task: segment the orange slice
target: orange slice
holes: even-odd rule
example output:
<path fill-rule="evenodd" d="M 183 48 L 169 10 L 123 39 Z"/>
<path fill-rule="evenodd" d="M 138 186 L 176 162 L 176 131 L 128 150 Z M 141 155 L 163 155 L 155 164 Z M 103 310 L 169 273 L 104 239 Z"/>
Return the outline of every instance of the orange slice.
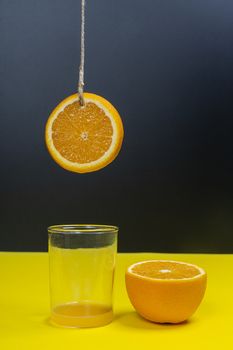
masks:
<path fill-rule="evenodd" d="M 161 323 L 179 323 L 185 321 L 195 312 L 201 301 L 205 292 L 207 280 L 206 272 L 201 268 L 195 265 L 182 262 L 165 260 L 152 260 L 135 263 L 126 270 L 126 286 L 129 298 L 132 304 L 140 315 L 151 321 Z"/>
<path fill-rule="evenodd" d="M 116 109 L 104 98 L 94 94 L 88 93 L 84 93 L 85 105 L 82 107 L 79 102 L 78 94 L 71 95 L 60 103 L 52 112 L 47 122 L 45 132 L 45 139 L 48 150 L 53 159 L 62 167 L 70 171 L 82 173 L 95 171 L 104 167 L 114 160 L 121 148 L 124 133 L 121 119 Z"/>

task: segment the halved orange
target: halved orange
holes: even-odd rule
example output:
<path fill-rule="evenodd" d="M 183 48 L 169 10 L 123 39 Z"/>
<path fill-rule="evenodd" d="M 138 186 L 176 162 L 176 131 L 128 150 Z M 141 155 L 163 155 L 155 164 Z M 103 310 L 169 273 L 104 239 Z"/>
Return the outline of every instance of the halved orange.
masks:
<path fill-rule="evenodd" d="M 195 265 L 183 262 L 166 260 L 151 260 L 135 263 L 129 267 L 126 272 L 126 287 L 131 303 L 139 314 L 148 320 L 160 323 L 179 323 L 185 321 L 195 312 L 201 301 L 205 292 L 207 280 L 206 272 L 201 268 Z"/>
<path fill-rule="evenodd" d="M 45 132 L 45 139 L 48 150 L 53 159 L 62 167 L 70 171 L 82 173 L 95 171 L 104 167 L 114 160 L 121 148 L 124 133 L 121 119 L 117 111 L 107 100 L 100 96 L 89 93 L 84 93 L 85 106 L 81 106 L 79 102 L 79 98 L 78 94 L 71 95 L 60 103 L 52 112 L 47 122 Z"/>

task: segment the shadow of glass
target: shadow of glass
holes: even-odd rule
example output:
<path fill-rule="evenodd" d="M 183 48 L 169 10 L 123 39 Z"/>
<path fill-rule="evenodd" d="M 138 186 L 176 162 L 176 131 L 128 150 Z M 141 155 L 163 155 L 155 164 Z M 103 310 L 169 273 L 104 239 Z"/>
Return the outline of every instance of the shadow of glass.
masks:
<path fill-rule="evenodd" d="M 44 322 L 44 325 L 48 326 L 52 326 L 50 317 L 46 317 L 48 318 L 45 318 L 43 324 Z"/>
<path fill-rule="evenodd" d="M 192 320 L 185 321 L 181 323 L 177 324 L 166 323 L 162 324 L 152 322 L 147 320 L 143 318 L 135 312 L 131 311 L 133 312 L 129 312 L 116 314 L 115 319 L 116 321 L 125 327 L 132 328 L 148 330 L 158 330 L 162 331 L 169 330 L 174 330 L 182 327 L 186 327 L 187 326 L 193 322 Z"/>
<path fill-rule="evenodd" d="M 82 328 L 74 327 L 68 327 L 57 324 L 56 324 L 52 322 L 50 317 L 45 318 L 43 324 L 50 327 L 51 330 L 59 331 L 60 330 L 75 330 L 80 329 Z"/>

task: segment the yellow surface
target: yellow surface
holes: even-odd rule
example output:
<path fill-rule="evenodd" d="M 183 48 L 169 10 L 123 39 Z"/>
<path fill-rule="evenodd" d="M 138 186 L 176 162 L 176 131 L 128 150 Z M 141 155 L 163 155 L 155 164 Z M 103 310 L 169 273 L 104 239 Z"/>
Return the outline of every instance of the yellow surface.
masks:
<path fill-rule="evenodd" d="M 114 321 L 105 327 L 89 329 L 66 329 L 51 327 L 48 322 L 49 312 L 48 259 L 47 253 L 0 253 L 0 350 L 12 349 L 16 350 L 57 349 L 117 349 L 121 350 L 128 349 L 185 349 L 194 350 L 209 349 L 231 349 L 233 342 L 233 255 L 208 255 L 154 254 L 150 253 L 132 254 L 118 254 L 114 297 L 115 315 Z M 159 258 L 186 261 L 202 266 L 208 272 L 208 283 L 205 298 L 198 310 L 188 323 L 178 325 L 159 325 L 148 322 L 138 316 L 130 304 L 126 292 L 124 278 L 124 273 L 127 266 L 138 261 Z"/>

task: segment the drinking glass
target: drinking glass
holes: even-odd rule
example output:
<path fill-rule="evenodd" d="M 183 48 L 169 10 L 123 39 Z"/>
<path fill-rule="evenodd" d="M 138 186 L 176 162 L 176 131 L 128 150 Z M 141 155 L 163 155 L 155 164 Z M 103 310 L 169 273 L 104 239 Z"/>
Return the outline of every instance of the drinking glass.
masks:
<path fill-rule="evenodd" d="M 48 227 L 49 245 L 50 287 L 51 311 L 51 323 L 55 325 L 66 327 L 94 327 L 106 325 L 111 322 L 113 318 L 112 297 L 115 264 L 117 248 L 117 243 L 118 227 L 105 225 L 76 225 L 59 225 Z"/>

